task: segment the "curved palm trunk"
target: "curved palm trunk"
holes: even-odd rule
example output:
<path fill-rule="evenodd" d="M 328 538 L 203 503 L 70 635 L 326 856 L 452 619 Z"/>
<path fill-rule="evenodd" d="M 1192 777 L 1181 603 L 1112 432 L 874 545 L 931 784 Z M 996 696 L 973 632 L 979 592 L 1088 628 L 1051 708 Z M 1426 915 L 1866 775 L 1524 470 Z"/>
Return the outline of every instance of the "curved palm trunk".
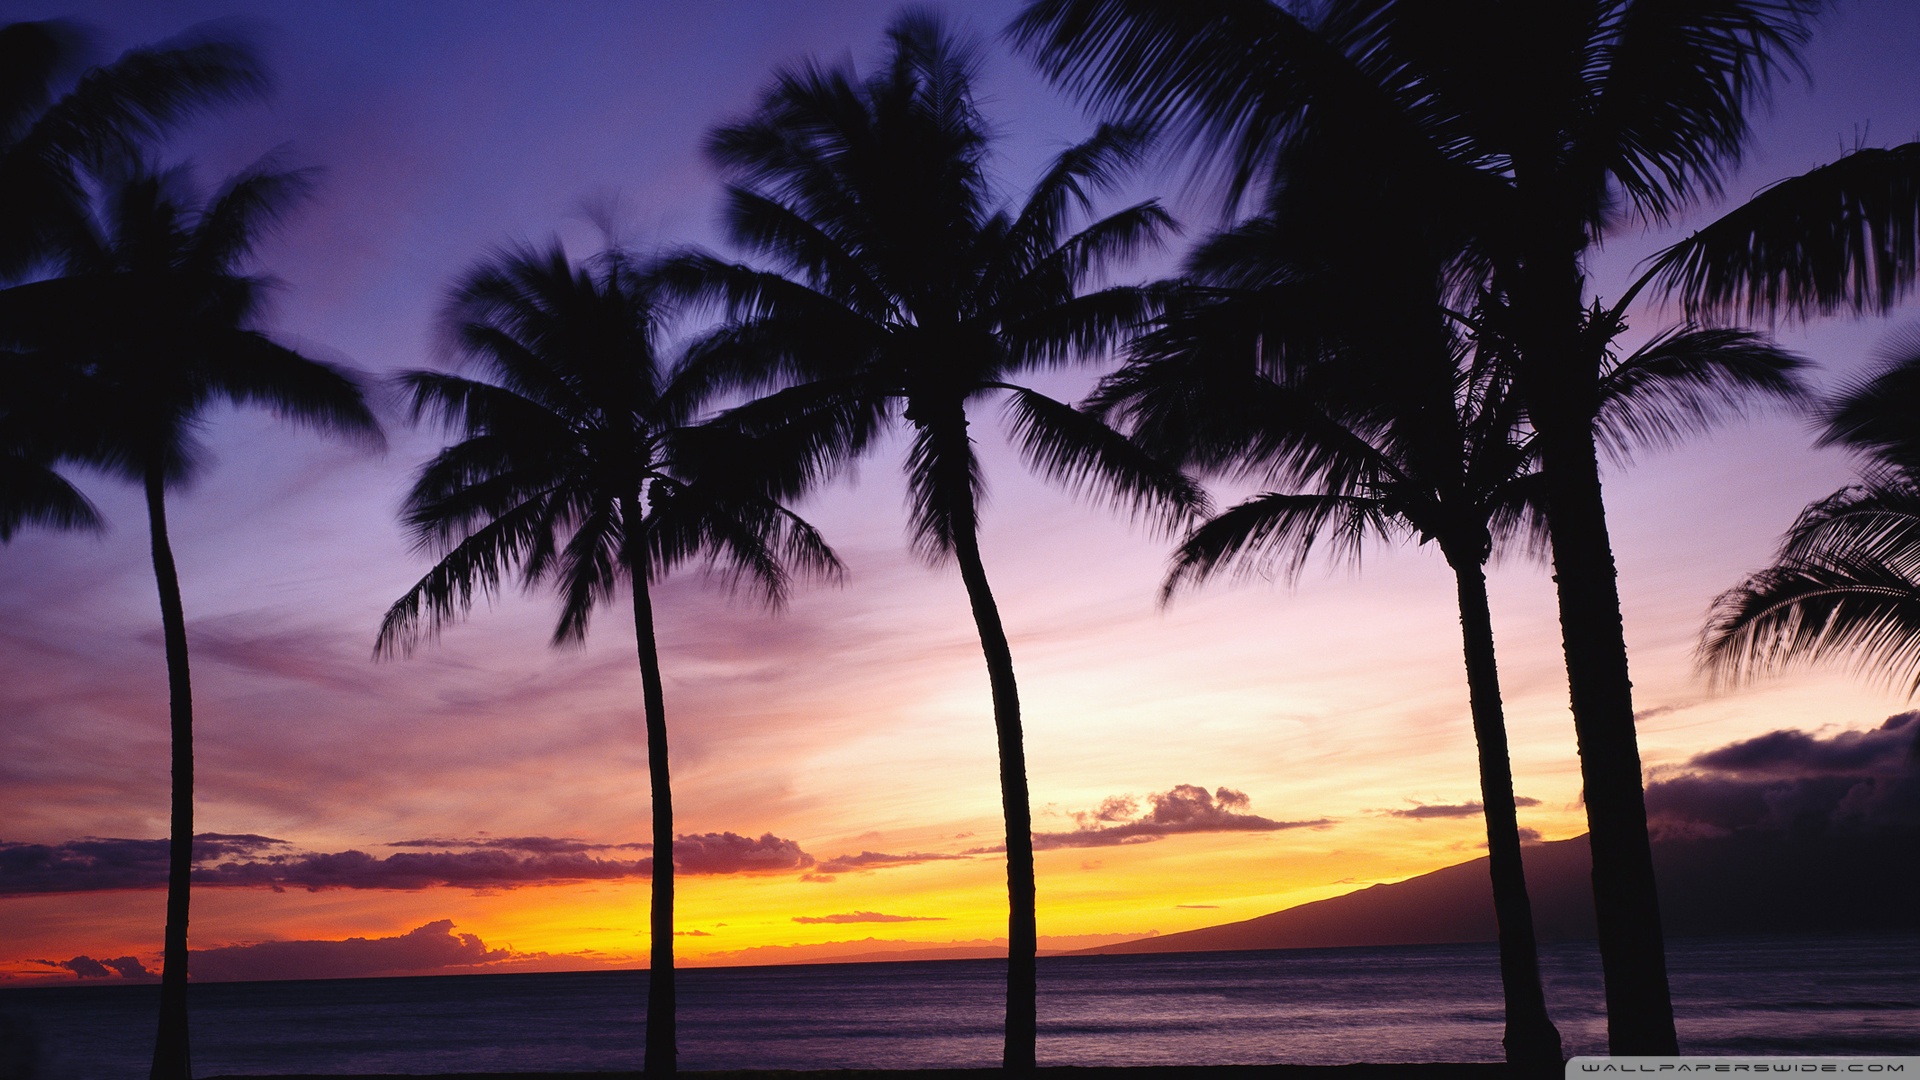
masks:
<path fill-rule="evenodd" d="M 1547 1012 L 1539 971 L 1536 940 L 1525 876 L 1485 575 L 1481 565 L 1464 561 L 1455 568 L 1472 718 L 1477 745 L 1481 788 L 1488 838 L 1489 864 L 1497 926 L 1506 1019 L 1504 1043 L 1509 1063 L 1558 1066 L 1563 1060 L 1561 1038 Z"/>
<path fill-rule="evenodd" d="M 1036 1061 L 1037 1023 L 1037 937 L 1036 892 L 1029 798 L 1021 720 L 1010 648 L 984 570 L 972 528 L 956 538 L 955 553 L 969 598 L 989 672 L 1000 763 L 1000 776 L 1006 833 L 1009 922 L 1008 973 L 1004 1067 L 1008 1069 L 1032 1069 Z"/>
<path fill-rule="evenodd" d="M 963 412 L 955 423 L 944 425 L 941 433 L 949 444 L 940 455 L 957 507 L 953 531 L 954 553 L 969 599 L 989 675 L 997 740 L 1006 842 L 1009 918 L 1008 974 L 1003 1065 L 1008 1070 L 1035 1068 L 1037 1035 L 1037 916 L 1031 817 L 1022 725 L 1011 651 L 980 555 L 967 449 L 966 421 Z"/>
<path fill-rule="evenodd" d="M 675 986 L 673 964 L 674 893 L 673 848 L 673 817 L 663 690 L 645 564 L 631 567 L 637 652 L 642 675 L 646 737 L 649 761 L 653 851 L 650 916 L 650 952 L 644 1066 L 647 1074 L 670 1074 L 677 1069 Z M 637 510 L 628 505 L 627 521 L 640 521 Z"/>
<path fill-rule="evenodd" d="M 1536 411 L 1547 491 L 1551 547 L 1569 684 L 1587 808 L 1598 941 L 1604 976 L 1610 1051 L 1618 1055 L 1672 1055 L 1678 1053 L 1646 813 L 1617 580 L 1606 523 L 1595 447 L 1584 425 L 1555 428 Z"/>
<path fill-rule="evenodd" d="M 171 760 L 171 809 L 168 880 L 160 1012 L 151 1076 L 155 1080 L 185 1080 L 191 1075 L 187 994 L 188 966 L 188 931 L 193 832 L 193 727 L 187 643 L 179 583 L 167 531 L 163 501 L 164 479 L 157 469 L 148 469 L 144 482 L 151 536 L 151 550 L 161 608 L 170 697 Z"/>

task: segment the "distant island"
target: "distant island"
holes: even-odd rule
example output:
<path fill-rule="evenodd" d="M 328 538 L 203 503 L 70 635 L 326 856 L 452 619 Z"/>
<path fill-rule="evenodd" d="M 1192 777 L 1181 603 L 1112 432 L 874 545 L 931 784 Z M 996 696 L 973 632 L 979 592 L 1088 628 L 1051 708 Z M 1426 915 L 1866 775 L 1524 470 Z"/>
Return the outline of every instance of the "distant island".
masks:
<path fill-rule="evenodd" d="M 1879 830 L 1858 834 L 1827 831 L 1798 838 L 1770 831 L 1740 832 L 1725 836 L 1655 841 L 1654 852 L 1665 928 L 1669 936 L 1759 933 L 1920 932 L 1920 829 L 1896 837 Z M 1459 943 L 1496 940 L 1487 860 L 1483 857 L 1391 884 L 1381 884 L 1243 921 L 1079 950 L 1069 955 L 1188 952 Z M 1526 845 L 1525 865 L 1538 935 L 1546 941 L 1592 938 L 1595 932 L 1588 839 L 1584 837 Z"/>

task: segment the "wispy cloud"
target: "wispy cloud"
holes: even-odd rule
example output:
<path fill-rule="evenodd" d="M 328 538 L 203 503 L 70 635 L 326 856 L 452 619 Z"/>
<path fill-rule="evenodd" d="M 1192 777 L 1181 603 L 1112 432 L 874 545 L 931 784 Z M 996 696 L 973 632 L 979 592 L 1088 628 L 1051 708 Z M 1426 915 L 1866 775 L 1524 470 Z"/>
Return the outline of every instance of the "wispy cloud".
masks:
<path fill-rule="evenodd" d="M 912 916 L 888 914 L 866 911 L 821 916 L 797 916 L 792 919 L 795 923 L 810 924 L 896 923 L 905 922 L 934 921 L 947 921 L 945 917 Z"/>
<path fill-rule="evenodd" d="M 1458 818 L 1480 816 L 1485 807 L 1480 801 L 1467 801 L 1456 804 L 1422 804 L 1417 802 L 1413 807 L 1406 809 L 1390 809 L 1383 812 L 1390 816 L 1413 819 Z M 1539 805 L 1539 799 L 1518 795 L 1514 801 L 1516 807 L 1530 807 Z"/>
<path fill-rule="evenodd" d="M 855 855 L 839 855 L 820 862 L 816 868 L 816 873 L 832 874 L 879 870 L 939 861 L 962 860 L 969 859 L 971 855 L 916 852 L 894 854 L 869 851 L 863 851 Z"/>

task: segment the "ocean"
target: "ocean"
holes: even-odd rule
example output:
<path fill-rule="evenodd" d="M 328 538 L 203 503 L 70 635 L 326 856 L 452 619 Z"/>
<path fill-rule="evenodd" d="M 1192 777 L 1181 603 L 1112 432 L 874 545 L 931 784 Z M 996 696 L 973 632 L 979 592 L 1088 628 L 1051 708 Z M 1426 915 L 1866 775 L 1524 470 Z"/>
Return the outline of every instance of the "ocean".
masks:
<path fill-rule="evenodd" d="M 1502 1025 L 1496 954 L 1492 944 L 1044 958 L 1039 962 L 1040 1063 L 1046 1065 L 1252 1064 L 1499 1060 Z M 642 972 L 581 972 L 196 985 L 192 990 L 194 1067 L 197 1075 L 638 1069 L 646 980 Z M 992 1066 L 1000 1056 L 1005 964 L 995 961 L 946 961 L 682 970 L 679 974 L 679 1062 L 685 1070 Z M 1679 939 L 1668 944 L 1681 1048 L 1688 1054 L 1920 1054 L 1920 935 Z M 0 991 L 0 1022 L 36 1055 L 9 1065 L 0 1048 L 0 1076 L 110 1080 L 145 1075 L 156 1018 L 156 987 L 75 985 Z M 1604 1053 L 1605 1028 L 1598 960 L 1590 941 L 1545 945 L 1541 959 L 1547 999 L 1569 1054 Z"/>

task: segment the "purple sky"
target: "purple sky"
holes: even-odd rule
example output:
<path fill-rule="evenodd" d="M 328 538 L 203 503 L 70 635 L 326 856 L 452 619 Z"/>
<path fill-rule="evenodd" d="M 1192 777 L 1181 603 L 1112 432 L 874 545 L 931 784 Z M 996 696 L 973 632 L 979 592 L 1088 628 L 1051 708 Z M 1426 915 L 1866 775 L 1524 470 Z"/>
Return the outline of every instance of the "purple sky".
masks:
<path fill-rule="evenodd" d="M 1167 542 L 1026 476 L 983 419 L 990 487 L 982 546 L 1011 631 L 1028 719 L 1037 830 L 1065 835 L 1110 797 L 1132 796 L 1131 823 L 1198 791 L 1246 795 L 1247 805 L 1208 802 L 1189 831 L 1143 829 L 1151 844 L 1059 844 L 1041 863 L 1043 935 L 1167 932 L 1251 915 L 1472 857 L 1480 840 L 1473 817 L 1408 809 L 1457 807 L 1477 798 L 1449 576 L 1430 551 L 1369 552 L 1364 574 L 1312 567 L 1298 588 L 1223 584 L 1154 609 Z M 96 25 L 112 51 L 234 16 L 262 42 L 280 85 L 273 101 L 202 119 L 171 144 L 210 182 L 272 150 L 326 170 L 318 196 L 262 254 L 284 284 L 272 326 L 289 339 L 379 376 L 435 362 L 432 322 L 447 283 L 495 244 L 560 234 L 582 255 L 595 244 L 577 209 L 617 192 L 629 241 L 643 249 L 718 241 L 716 178 L 698 149 L 706 129 L 747 109 L 776 66 L 804 57 L 872 59 L 893 3 L 49 3 L 13 0 L 7 19 L 71 15 Z M 170 506 L 195 663 L 202 828 L 284 840 L 302 852 L 395 854 L 405 838 L 564 837 L 607 846 L 643 839 L 647 811 L 630 620 L 610 605 L 582 650 L 549 651 L 550 599 L 510 595 L 403 662 L 370 661 L 379 616 L 425 569 L 394 521 L 401 494 L 440 436 L 390 422 L 391 449 L 376 458 L 242 412 L 207 418 L 217 462 Z M 692 834 L 783 840 L 842 873 L 689 885 L 682 921 L 713 952 L 841 940 L 847 915 L 870 914 L 914 940 L 987 939 L 998 931 L 997 866 L 967 851 L 999 841 L 987 686 L 957 577 L 907 554 L 897 445 L 803 505 L 853 571 L 845 588 L 804 590 L 780 619 L 729 601 L 687 573 L 663 591 L 660 620 L 681 829 Z M 156 604 L 137 493 L 82 476 L 115 528 L 105 539 L 27 534 L 0 555 L 0 841 L 56 845 L 86 837 L 149 839 L 165 836 L 165 693 Z M 1866 731 L 1905 706 L 1882 686 L 1821 670 L 1714 695 L 1692 671 L 1689 652 L 1710 598 L 1762 563 L 1793 514 L 1849 476 L 1841 456 L 1812 450 L 1804 421 L 1776 415 L 1610 473 L 1608 490 L 1646 758 L 1655 772 L 1775 730 Z M 411 893 L 208 891 L 195 943 L 402 936 L 448 918 L 486 939 L 573 957 L 637 954 L 642 892 L 524 889 L 503 900 L 451 885 Z M 1808 53 L 1813 79 L 1784 85 L 1729 200 L 1833 158 L 1856 141 L 1887 146 L 1920 134 L 1911 60 L 1920 52 L 1920 4 L 1844 3 Z M 1516 558 L 1492 582 L 1520 791 L 1536 800 L 1521 821 L 1552 839 L 1584 831 L 1550 584 L 1540 568 Z M 1090 130 L 1088 121 L 993 40 L 981 89 L 1006 191 L 1024 190 L 1047 156 Z M 158 953 L 157 893 L 112 900 L 4 899 L 34 943 L 0 958 Z M 1783 340 L 1818 361 L 1823 387 L 1859 371 L 1889 329 L 1913 323 L 1913 304 L 1891 319 L 1783 328 Z M 1617 296 L 1639 261 L 1685 227 L 1617 236 L 1592 271 L 1597 293 Z M 937 4 L 976 33 L 997 34 L 1015 3 Z M 1172 200 L 1191 237 L 1213 224 L 1204 206 Z M 1092 377 L 1069 373 L 1045 385 L 1071 397 Z M 1149 174 L 1135 190 L 1178 194 L 1174 178 Z M 1130 272 L 1143 278 L 1170 268 L 1177 249 Z M 601 923 L 564 918 L 606 901 Z M 1661 314 L 1642 310 L 1635 332 L 1659 329 Z"/>

